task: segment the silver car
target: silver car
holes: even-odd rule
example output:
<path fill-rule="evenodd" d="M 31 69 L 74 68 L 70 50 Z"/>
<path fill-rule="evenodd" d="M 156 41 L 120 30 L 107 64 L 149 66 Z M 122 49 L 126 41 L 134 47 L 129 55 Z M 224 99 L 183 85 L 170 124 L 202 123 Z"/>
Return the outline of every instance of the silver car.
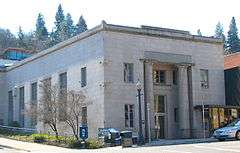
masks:
<path fill-rule="evenodd" d="M 240 119 L 238 119 L 236 120 L 224 127 L 216 130 L 214 132 L 213 137 L 219 140 L 219 141 L 223 141 L 227 139 L 231 139 L 234 138 L 238 140 L 240 140 Z"/>

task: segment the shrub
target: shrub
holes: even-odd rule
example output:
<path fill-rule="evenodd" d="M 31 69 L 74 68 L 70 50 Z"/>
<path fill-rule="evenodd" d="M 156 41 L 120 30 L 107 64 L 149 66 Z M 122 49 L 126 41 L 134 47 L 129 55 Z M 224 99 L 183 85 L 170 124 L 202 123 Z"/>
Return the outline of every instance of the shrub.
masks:
<path fill-rule="evenodd" d="M 38 142 L 41 143 L 46 141 L 47 139 L 48 141 L 49 135 L 47 134 L 32 134 L 31 136 L 34 142 Z"/>
<path fill-rule="evenodd" d="M 72 139 L 73 140 L 69 140 L 67 143 L 69 148 L 79 148 L 77 149 L 82 148 L 83 148 L 83 146 L 80 140 L 76 140 Z"/>
<path fill-rule="evenodd" d="M 101 148 L 105 145 L 103 143 L 98 140 L 93 139 L 89 139 L 88 141 L 87 139 L 86 145 L 87 149 L 96 149 Z"/>

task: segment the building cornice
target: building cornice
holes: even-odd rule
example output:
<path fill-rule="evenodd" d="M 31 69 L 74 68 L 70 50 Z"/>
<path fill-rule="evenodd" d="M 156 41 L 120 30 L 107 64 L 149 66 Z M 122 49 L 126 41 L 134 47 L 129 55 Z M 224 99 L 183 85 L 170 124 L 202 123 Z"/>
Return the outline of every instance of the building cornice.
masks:
<path fill-rule="evenodd" d="M 110 31 L 122 33 L 126 33 L 139 35 L 143 35 L 157 37 L 161 37 L 165 38 L 191 41 L 195 41 L 209 43 L 217 43 L 221 44 L 223 43 L 221 39 L 214 38 L 212 37 L 208 37 L 198 36 L 192 35 L 186 31 L 185 31 L 170 29 L 159 28 L 159 31 L 158 29 L 150 28 L 146 28 L 147 26 L 143 28 L 124 26 L 108 24 L 104 21 L 101 21 L 103 22 L 99 25 L 76 36 L 58 44 L 50 48 L 33 55 L 21 61 L 20 61 L 12 66 L 7 68 L 6 71 L 10 71 L 37 59 L 47 55 L 60 49 L 70 45 L 76 42 L 91 36 L 101 31 Z"/>

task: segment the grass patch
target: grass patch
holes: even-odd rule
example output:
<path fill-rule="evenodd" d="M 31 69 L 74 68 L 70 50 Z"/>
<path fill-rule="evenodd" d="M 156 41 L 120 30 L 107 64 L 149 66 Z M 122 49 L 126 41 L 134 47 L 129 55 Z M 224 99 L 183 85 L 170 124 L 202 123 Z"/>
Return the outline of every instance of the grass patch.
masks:
<path fill-rule="evenodd" d="M 11 131 L 4 129 L 5 130 L 0 129 L 0 136 L 16 140 L 21 141 L 31 142 L 40 143 L 44 144 L 51 145 L 68 148 L 83 148 L 84 146 L 84 144 L 87 149 L 96 149 L 101 148 L 105 145 L 99 141 L 94 139 L 90 139 L 86 141 L 86 144 L 82 143 L 82 141 L 78 140 L 77 140 L 73 137 L 60 136 L 59 135 L 58 140 L 55 136 L 47 134 L 33 134 Z"/>

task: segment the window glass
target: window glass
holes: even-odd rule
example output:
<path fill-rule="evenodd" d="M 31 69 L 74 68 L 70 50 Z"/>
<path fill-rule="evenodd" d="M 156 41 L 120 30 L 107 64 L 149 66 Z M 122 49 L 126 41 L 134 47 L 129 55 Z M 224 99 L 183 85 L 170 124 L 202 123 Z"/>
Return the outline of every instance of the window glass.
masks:
<path fill-rule="evenodd" d="M 31 102 L 36 102 L 37 100 L 37 82 L 35 82 L 31 84 Z"/>
<path fill-rule="evenodd" d="M 10 91 L 8 93 L 8 123 L 9 125 L 12 124 L 13 120 L 13 93 L 14 92 Z"/>
<path fill-rule="evenodd" d="M 177 78 L 178 80 L 177 75 L 177 70 L 173 70 L 172 73 L 172 80 L 174 85 L 177 85 Z"/>
<path fill-rule="evenodd" d="M 82 107 L 82 124 L 86 125 L 87 123 L 87 107 Z"/>
<path fill-rule="evenodd" d="M 155 113 L 165 113 L 165 96 L 159 95 L 155 95 L 154 98 L 154 107 Z"/>
<path fill-rule="evenodd" d="M 126 104 L 124 107 L 125 115 L 125 127 L 132 127 L 130 128 L 134 127 L 134 105 L 130 105 Z"/>
<path fill-rule="evenodd" d="M 20 87 L 22 88 L 19 88 L 19 122 L 21 127 L 24 127 L 24 106 L 25 108 L 24 104 L 25 106 L 24 101 L 24 87 Z"/>
<path fill-rule="evenodd" d="M 87 84 L 87 71 L 86 67 L 82 67 L 84 68 L 81 68 L 81 87 L 85 87 Z"/>
<path fill-rule="evenodd" d="M 133 83 L 134 81 L 134 68 L 132 67 L 134 67 L 133 64 L 134 63 L 124 63 L 124 82 L 129 83 Z"/>
<path fill-rule="evenodd" d="M 63 74 L 62 72 L 59 76 L 59 80 L 60 94 L 60 100 L 59 115 L 59 119 L 60 121 L 64 121 L 64 120 L 66 116 L 66 108 L 65 110 L 67 103 L 66 105 L 67 98 L 67 94 L 66 96 L 67 90 L 67 74 L 65 71 Z"/>
<path fill-rule="evenodd" d="M 204 69 L 201 69 L 200 72 L 200 77 L 201 81 L 200 79 L 201 87 L 204 88 L 208 88 L 209 86 L 209 85 L 208 70 Z"/>
<path fill-rule="evenodd" d="M 159 83 L 163 84 L 166 83 L 166 71 L 162 70 L 154 70 L 153 73 L 153 79 L 154 83 Z"/>

